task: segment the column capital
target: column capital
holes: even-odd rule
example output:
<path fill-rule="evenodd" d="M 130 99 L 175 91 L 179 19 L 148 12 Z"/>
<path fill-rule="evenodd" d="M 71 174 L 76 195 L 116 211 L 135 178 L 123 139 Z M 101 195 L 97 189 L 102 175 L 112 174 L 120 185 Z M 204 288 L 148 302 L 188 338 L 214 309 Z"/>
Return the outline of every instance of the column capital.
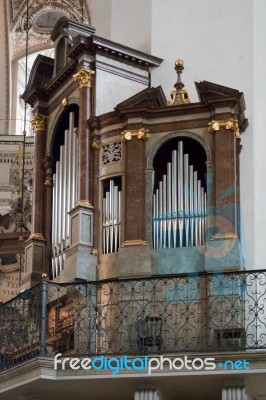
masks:
<path fill-rule="evenodd" d="M 92 80 L 92 78 L 95 73 L 96 72 L 92 70 L 87 67 L 81 67 L 81 68 L 77 73 L 73 75 L 73 79 L 78 83 L 79 87 L 80 88 L 84 87 L 91 88 Z"/>
<path fill-rule="evenodd" d="M 218 131 L 222 128 L 224 128 L 227 130 L 233 131 L 235 135 L 237 138 L 240 137 L 240 129 L 238 124 L 238 120 L 231 118 L 230 119 L 220 120 L 213 120 L 208 124 L 209 126 L 208 130 L 210 133 L 214 133 Z"/>
<path fill-rule="evenodd" d="M 142 139 L 140 140 L 147 141 L 149 138 L 149 130 L 148 130 L 144 128 L 140 128 L 142 129 L 132 130 L 125 130 L 121 132 L 121 141 L 123 142 L 130 141 L 133 137 L 137 137 L 137 139 Z"/>
<path fill-rule="evenodd" d="M 44 131 L 45 129 L 45 116 L 41 115 L 42 114 L 36 113 L 30 120 L 30 122 L 35 132 L 40 131 Z"/>

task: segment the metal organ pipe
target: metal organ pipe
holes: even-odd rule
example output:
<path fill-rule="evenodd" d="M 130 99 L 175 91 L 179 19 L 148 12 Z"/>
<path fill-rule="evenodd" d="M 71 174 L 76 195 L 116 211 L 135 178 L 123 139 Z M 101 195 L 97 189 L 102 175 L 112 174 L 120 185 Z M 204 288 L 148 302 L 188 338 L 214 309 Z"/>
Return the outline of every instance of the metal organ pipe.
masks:
<path fill-rule="evenodd" d="M 74 113 L 69 113 L 69 130 L 66 130 L 64 134 L 64 145 L 60 146 L 60 160 L 56 162 L 56 171 L 53 177 L 53 194 L 52 217 L 52 270 L 53 278 L 58 277 L 64 266 L 65 253 L 69 245 L 70 227 L 70 218 L 68 213 L 75 205 L 77 197 L 77 133 L 76 135 L 77 130 L 74 126 Z"/>
<path fill-rule="evenodd" d="M 198 172 L 194 170 L 193 165 L 189 165 L 189 155 L 184 153 L 183 146 L 183 142 L 179 141 L 177 150 L 172 151 L 172 161 L 167 164 L 167 171 L 155 192 L 153 196 L 153 240 L 155 249 L 163 248 L 178 247 L 201 246 L 204 244 L 204 238 L 206 223 L 207 201 L 207 197 L 202 184 L 198 177 Z"/>
<path fill-rule="evenodd" d="M 120 245 L 121 231 L 121 190 L 119 190 L 119 186 L 115 184 L 115 181 L 111 179 L 108 183 L 109 186 L 107 190 L 104 195 L 102 204 L 103 212 L 103 222 L 102 220 L 103 228 L 103 236 L 102 238 L 103 254 L 117 252 Z"/>

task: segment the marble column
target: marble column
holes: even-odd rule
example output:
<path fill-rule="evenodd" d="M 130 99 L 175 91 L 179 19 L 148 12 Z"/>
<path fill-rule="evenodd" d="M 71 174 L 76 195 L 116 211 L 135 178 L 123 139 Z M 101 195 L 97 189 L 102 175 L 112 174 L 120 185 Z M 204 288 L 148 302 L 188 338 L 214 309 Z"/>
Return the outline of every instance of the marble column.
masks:
<path fill-rule="evenodd" d="M 45 199 L 44 206 L 44 213 L 46 217 L 44 220 L 44 235 L 47 241 L 46 257 L 45 266 L 45 271 L 48 276 L 50 274 L 51 264 L 52 251 L 51 240 L 52 212 L 52 208 L 53 174 L 53 165 L 54 161 L 51 157 L 47 156 L 43 159 L 44 172 L 44 188 L 45 192 L 44 195 Z"/>
<path fill-rule="evenodd" d="M 37 113 L 30 121 L 35 133 L 34 156 L 33 179 L 33 195 L 31 236 L 25 243 L 25 268 L 22 280 L 21 288 L 29 287 L 39 282 L 43 273 L 46 272 L 46 240 L 44 236 L 44 223 L 45 219 L 44 208 L 44 170 L 43 161 L 45 153 L 45 117 Z"/>
<path fill-rule="evenodd" d="M 92 202 L 92 171 L 91 152 L 93 151 L 91 147 L 91 135 L 87 122 L 91 115 L 91 101 L 92 79 L 95 72 L 87 67 L 81 67 L 79 71 L 73 75 L 73 79 L 78 83 L 79 91 L 79 116 L 78 139 L 78 199 L 76 205 L 70 212 L 70 247 L 66 255 L 65 268 L 67 274 L 65 279 L 69 280 L 74 279 L 96 280 L 96 275 L 97 256 L 93 255 L 94 208 Z M 65 277 L 62 274 L 62 279 Z"/>
<path fill-rule="evenodd" d="M 82 67 L 79 72 L 73 75 L 73 79 L 78 83 L 80 96 L 79 120 L 78 139 L 78 167 L 79 165 L 78 174 L 78 201 L 91 205 L 92 197 L 92 193 L 91 186 L 92 188 L 91 175 L 91 153 L 90 144 L 91 140 L 87 122 L 91 115 L 91 97 L 92 77 L 95 72 L 86 67 Z"/>
<path fill-rule="evenodd" d="M 238 269 L 242 267 L 243 263 L 239 239 L 240 224 L 239 217 L 239 139 L 240 134 L 237 120 L 231 118 L 224 120 L 213 120 L 209 125 L 209 131 L 212 136 L 213 170 L 213 176 L 211 184 L 212 188 L 212 192 L 208 209 L 208 226 L 211 236 L 207 238 L 206 269 Z"/>
<path fill-rule="evenodd" d="M 146 180 L 146 142 L 149 138 L 149 134 L 145 127 L 133 130 L 126 130 L 121 133 L 122 137 L 121 139 L 124 145 L 125 163 L 125 180 L 126 184 L 124 188 L 125 191 L 124 196 L 124 230 L 123 234 L 124 240 L 118 254 L 118 276 L 151 274 L 151 265 L 150 248 L 147 244 L 146 239 L 145 216 L 145 202 Z"/>
<path fill-rule="evenodd" d="M 33 180 L 33 197 L 32 220 L 32 225 L 31 234 L 34 236 L 36 233 L 43 236 L 44 231 L 43 228 L 43 224 L 44 198 L 43 200 L 44 192 L 44 174 L 43 161 L 45 154 L 45 117 L 37 113 L 30 121 L 35 132 L 34 155 Z"/>
<path fill-rule="evenodd" d="M 220 215 L 221 212 L 225 213 L 226 218 L 231 224 L 231 230 L 235 229 L 231 233 L 236 235 L 238 234 L 236 216 L 237 218 L 236 207 L 239 203 L 239 168 L 237 167 L 239 162 L 239 154 L 237 151 L 237 142 L 239 134 L 238 124 L 236 120 L 228 119 L 230 120 L 218 121 L 213 121 L 208 129 L 213 136 L 213 152 L 214 174 L 214 196 L 216 209 Z M 225 224 L 221 226 L 221 230 L 228 234 L 229 226 Z"/>

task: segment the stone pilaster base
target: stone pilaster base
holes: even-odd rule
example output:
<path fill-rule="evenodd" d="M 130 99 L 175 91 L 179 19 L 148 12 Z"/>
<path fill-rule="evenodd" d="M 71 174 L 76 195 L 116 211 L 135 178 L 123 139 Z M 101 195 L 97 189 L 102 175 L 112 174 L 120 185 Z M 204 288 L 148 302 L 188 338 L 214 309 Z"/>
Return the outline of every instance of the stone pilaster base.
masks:
<path fill-rule="evenodd" d="M 70 244 L 70 248 L 80 244 L 92 247 L 93 245 L 93 218 L 94 208 L 89 203 L 85 202 L 78 202 L 76 206 L 70 212 L 70 227 L 71 225 Z"/>
<path fill-rule="evenodd" d="M 240 270 L 244 268 L 244 262 L 243 258 L 239 239 L 236 237 L 229 237 L 220 235 L 221 237 L 214 238 L 206 241 L 205 262 L 205 270 L 211 271 Z"/>
<path fill-rule="evenodd" d="M 87 201 L 79 201 L 75 207 L 70 212 L 70 246 L 66 254 L 63 271 L 60 274 L 54 281 L 61 282 L 69 282 L 78 279 L 90 281 L 96 280 L 96 272 L 98 257 L 92 254 L 93 240 L 93 207 Z"/>
<path fill-rule="evenodd" d="M 119 277 L 133 276 L 137 277 L 143 275 L 147 276 L 152 274 L 151 257 L 151 252 L 149 247 L 146 242 L 136 241 L 131 241 L 129 242 L 125 242 L 122 246 L 118 251 L 117 266 L 117 272 Z"/>
<path fill-rule="evenodd" d="M 22 275 L 22 280 L 21 289 L 25 288 L 29 288 L 41 281 L 43 272 L 45 272 L 46 248 L 46 241 L 42 234 L 35 234 L 37 233 L 31 235 L 29 239 L 26 241 L 25 248 L 25 265 L 24 272 Z"/>
<path fill-rule="evenodd" d="M 76 245 L 69 250 L 66 254 L 66 260 L 65 258 L 64 268 L 58 277 L 53 281 L 62 283 L 77 280 L 96 281 L 96 273 L 98 258 L 97 256 L 91 254 L 91 250 L 88 246 L 80 245 Z"/>

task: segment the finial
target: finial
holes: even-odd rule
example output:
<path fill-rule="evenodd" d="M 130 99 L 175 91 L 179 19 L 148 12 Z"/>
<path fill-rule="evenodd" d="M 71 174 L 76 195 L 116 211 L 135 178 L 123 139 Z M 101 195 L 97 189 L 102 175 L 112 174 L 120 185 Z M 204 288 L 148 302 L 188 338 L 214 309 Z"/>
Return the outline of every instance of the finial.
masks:
<path fill-rule="evenodd" d="M 172 105 L 185 104 L 191 103 L 187 93 L 186 89 L 184 89 L 184 85 L 181 79 L 181 75 L 184 68 L 184 62 L 182 59 L 178 58 L 175 63 L 175 69 L 177 73 L 177 81 L 174 86 L 176 88 L 170 94 L 172 99 L 168 101 L 168 105 Z"/>

